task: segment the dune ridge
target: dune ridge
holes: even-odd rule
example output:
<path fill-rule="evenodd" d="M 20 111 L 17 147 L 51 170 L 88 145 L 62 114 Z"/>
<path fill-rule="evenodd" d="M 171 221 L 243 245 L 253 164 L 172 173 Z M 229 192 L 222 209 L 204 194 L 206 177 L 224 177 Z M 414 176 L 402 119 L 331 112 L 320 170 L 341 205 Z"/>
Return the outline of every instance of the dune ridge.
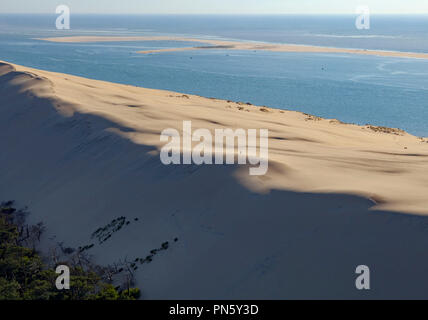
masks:
<path fill-rule="evenodd" d="M 133 224 L 104 244 L 95 246 L 92 252 L 101 264 L 107 264 L 117 259 L 139 257 L 165 241 L 177 237 L 179 242 L 135 275 L 146 299 L 307 298 L 426 298 L 428 257 L 424 253 L 428 243 L 426 231 L 428 207 L 427 141 L 396 129 L 353 125 L 292 111 L 284 111 L 234 102 L 93 80 L 0 62 L 0 139 L 3 143 L 0 160 L 0 194 L 30 207 L 33 222 L 44 221 L 51 233 L 50 237 L 74 247 L 87 244 L 93 231 L 120 216 L 138 217 L 140 222 Z M 166 128 L 181 130 L 182 120 L 192 120 L 193 128 L 266 128 L 270 130 L 269 147 L 270 164 L 267 176 L 250 177 L 245 166 L 163 166 L 159 159 L 159 133 Z M 355 266 L 365 263 L 376 270 L 376 288 L 368 293 L 357 292 L 353 286 Z"/>
<path fill-rule="evenodd" d="M 138 53 L 146 54 L 166 52 L 197 50 L 211 50 L 215 49 L 232 50 L 268 51 L 277 52 L 318 53 L 341 53 L 390 57 L 428 59 L 428 53 L 407 52 L 393 51 L 357 49 L 341 48 L 327 47 L 308 45 L 287 44 L 267 43 L 251 41 L 242 41 L 222 40 L 194 38 L 163 36 L 143 36 L 125 37 L 103 36 L 69 36 L 67 37 L 61 37 L 39 38 L 38 40 L 61 43 L 110 42 L 143 41 L 170 41 L 193 42 L 208 44 L 210 46 L 201 46 L 178 48 L 171 48 L 139 51 Z"/>
<path fill-rule="evenodd" d="M 6 63 L 2 68 L 11 69 L 29 75 L 37 75 L 36 79 L 43 79 L 50 82 L 52 93 L 47 95 L 48 87 L 31 89 L 34 95 L 46 95 L 53 100 L 59 100 L 55 104 L 60 113 L 69 116 L 75 112 L 97 115 L 128 129 L 117 132 L 120 136 L 125 137 L 135 143 L 150 146 L 159 150 L 163 146 L 159 140 L 160 134 L 165 128 L 174 128 L 182 132 L 182 120 L 191 120 L 193 129 L 206 128 L 213 132 L 217 128 L 268 129 L 270 133 L 269 144 L 270 170 L 265 177 L 247 177 L 243 169 L 238 180 L 252 190 L 260 192 L 268 192 L 273 189 L 283 189 L 304 192 L 332 192 L 356 194 L 375 200 L 376 208 L 424 214 L 428 213 L 428 200 L 427 195 L 428 177 L 424 174 L 427 168 L 428 148 L 427 139 L 415 137 L 403 131 L 391 128 L 345 124 L 333 119 L 324 119 L 298 112 L 259 107 L 243 103 L 206 98 L 159 90 L 147 89 L 92 80 L 22 67 Z"/>

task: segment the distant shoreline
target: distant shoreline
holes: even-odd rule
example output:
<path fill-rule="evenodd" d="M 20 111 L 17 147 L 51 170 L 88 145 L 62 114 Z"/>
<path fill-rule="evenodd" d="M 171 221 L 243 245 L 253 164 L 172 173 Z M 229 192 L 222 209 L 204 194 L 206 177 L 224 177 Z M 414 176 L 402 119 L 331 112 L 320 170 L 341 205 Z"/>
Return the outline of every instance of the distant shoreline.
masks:
<path fill-rule="evenodd" d="M 163 36 L 143 37 L 145 36 L 129 37 L 91 36 L 71 36 L 69 37 L 36 38 L 38 40 L 61 43 L 79 43 L 102 42 L 118 42 L 141 41 L 169 41 L 192 42 L 207 44 L 209 46 L 201 46 L 178 48 L 170 48 L 154 50 L 138 51 L 138 53 L 145 54 L 168 52 L 186 51 L 193 50 L 212 50 L 214 49 L 237 50 L 282 52 L 319 53 L 341 53 L 376 56 L 389 57 L 405 58 L 428 59 L 428 53 L 406 52 L 361 49 L 339 48 L 308 45 L 288 44 L 265 43 L 261 42 L 222 40 L 177 37 Z"/>

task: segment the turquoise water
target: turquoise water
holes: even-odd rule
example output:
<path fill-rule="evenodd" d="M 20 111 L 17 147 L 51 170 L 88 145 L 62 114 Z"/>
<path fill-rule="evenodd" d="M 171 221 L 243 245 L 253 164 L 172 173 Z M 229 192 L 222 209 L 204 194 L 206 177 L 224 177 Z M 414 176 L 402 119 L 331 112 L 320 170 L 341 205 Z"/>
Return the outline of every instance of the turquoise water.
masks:
<path fill-rule="evenodd" d="M 72 31 L 58 31 L 54 29 L 55 16 L 10 16 L 0 15 L 0 59 L 32 67 L 97 79 L 152 88 L 163 89 L 246 102 L 284 109 L 296 110 L 353 123 L 381 125 L 401 128 L 420 136 L 428 136 L 428 60 L 335 54 L 309 54 L 215 50 L 176 52 L 143 55 L 135 53 L 140 50 L 188 46 L 194 46 L 194 43 L 171 42 L 142 42 L 67 44 L 43 42 L 33 38 L 49 36 L 84 35 L 178 35 L 334 46 L 340 47 L 428 52 L 428 16 L 404 17 L 372 17 L 372 30 L 363 32 L 354 28 L 354 17 L 284 16 L 195 16 L 191 17 L 175 16 L 72 16 Z"/>

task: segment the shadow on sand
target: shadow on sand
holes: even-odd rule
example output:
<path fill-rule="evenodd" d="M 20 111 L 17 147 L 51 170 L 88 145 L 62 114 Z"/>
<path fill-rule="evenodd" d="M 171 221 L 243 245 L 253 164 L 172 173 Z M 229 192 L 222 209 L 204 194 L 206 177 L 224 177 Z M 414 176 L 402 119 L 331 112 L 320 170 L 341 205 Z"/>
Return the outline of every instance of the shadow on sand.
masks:
<path fill-rule="evenodd" d="M 124 233 L 117 234 L 109 243 L 94 249 L 94 254 L 101 263 L 110 262 L 121 258 L 138 256 L 167 238 L 178 237 L 180 242 L 155 262 L 136 274 L 144 298 L 183 299 L 228 299 L 339 298 L 343 299 L 366 298 L 428 298 L 428 218 L 398 213 L 371 211 L 372 202 L 361 197 L 338 194 L 315 194 L 273 190 L 268 194 L 253 193 L 241 185 L 233 175 L 237 167 L 225 166 L 164 166 L 153 152 L 155 148 L 133 143 L 106 129 L 130 130 L 97 116 L 77 113 L 70 117 L 59 115 L 51 99 L 38 98 L 29 91 L 41 81 L 25 74 L 9 72 L 0 73 L 0 194 L 2 199 L 16 199 L 30 207 L 33 221 L 44 221 L 51 234 L 73 247 L 83 243 L 94 230 L 119 215 L 139 218 L 141 222 Z M 358 291 L 355 287 L 357 265 L 368 265 L 371 271 L 371 291 Z"/>

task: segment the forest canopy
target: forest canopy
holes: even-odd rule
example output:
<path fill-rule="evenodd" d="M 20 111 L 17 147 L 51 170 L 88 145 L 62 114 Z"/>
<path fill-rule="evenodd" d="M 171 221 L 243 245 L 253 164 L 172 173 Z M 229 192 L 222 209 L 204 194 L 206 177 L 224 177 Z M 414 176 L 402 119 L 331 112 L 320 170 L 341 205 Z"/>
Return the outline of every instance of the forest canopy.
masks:
<path fill-rule="evenodd" d="M 100 266 L 93 263 L 90 257 L 84 250 L 65 248 L 60 243 L 54 251 L 58 253 L 45 256 L 37 248 L 45 228 L 42 222 L 32 226 L 26 223 L 27 209 L 16 209 L 14 201 L 0 202 L 0 300 L 134 300 L 139 298 L 141 290 L 132 287 L 133 282 L 132 273 L 126 273 L 126 268 L 121 268 L 120 273 L 117 268 Z M 55 272 L 57 265 L 65 265 L 69 267 L 70 273 L 70 290 L 59 290 L 56 286 L 56 280 L 59 275 Z M 117 285 L 119 274 L 125 279 L 124 283 Z"/>

